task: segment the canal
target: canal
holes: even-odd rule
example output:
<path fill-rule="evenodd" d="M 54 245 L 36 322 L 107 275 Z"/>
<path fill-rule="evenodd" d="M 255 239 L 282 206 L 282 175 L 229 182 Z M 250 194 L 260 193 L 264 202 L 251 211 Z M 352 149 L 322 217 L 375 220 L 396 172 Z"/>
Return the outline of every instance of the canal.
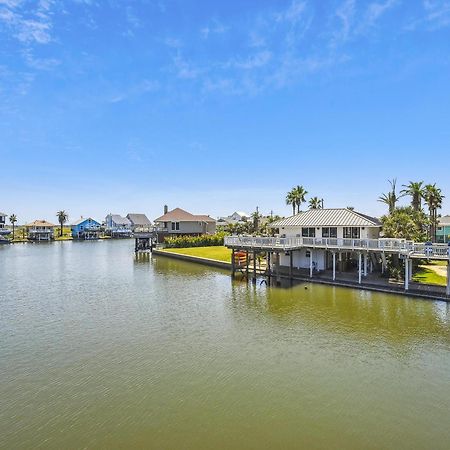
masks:
<path fill-rule="evenodd" d="M 187 448 L 286 448 L 443 449 L 449 447 L 450 375 L 450 304 L 306 283 L 292 288 L 270 288 L 232 280 L 227 272 L 163 257 L 134 257 L 132 240 L 0 246 L 0 448 Z"/>

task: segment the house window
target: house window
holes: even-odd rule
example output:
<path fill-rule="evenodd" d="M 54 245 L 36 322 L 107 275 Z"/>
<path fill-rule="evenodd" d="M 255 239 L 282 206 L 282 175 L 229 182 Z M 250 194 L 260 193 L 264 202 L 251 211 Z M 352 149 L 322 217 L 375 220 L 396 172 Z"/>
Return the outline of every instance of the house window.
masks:
<path fill-rule="evenodd" d="M 344 227 L 343 232 L 343 237 L 347 239 L 359 239 L 360 237 L 360 228 L 358 227 Z"/>
<path fill-rule="evenodd" d="M 311 257 L 311 253 L 310 250 L 306 250 L 306 258 L 310 258 Z"/>
<path fill-rule="evenodd" d="M 175 231 L 179 231 L 180 227 L 180 226 L 179 222 L 172 222 L 171 225 L 172 230 Z"/>
<path fill-rule="evenodd" d="M 335 227 L 323 227 L 322 230 L 322 237 L 325 238 L 337 238 L 337 228 Z"/>
<path fill-rule="evenodd" d="M 315 228 L 313 227 L 311 228 L 302 228 L 302 237 L 315 237 Z"/>

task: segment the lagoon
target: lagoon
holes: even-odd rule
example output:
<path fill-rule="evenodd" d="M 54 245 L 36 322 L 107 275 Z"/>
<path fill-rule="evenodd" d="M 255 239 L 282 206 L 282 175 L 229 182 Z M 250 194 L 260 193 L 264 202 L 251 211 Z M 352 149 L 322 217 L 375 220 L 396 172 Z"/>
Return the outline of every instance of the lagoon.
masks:
<path fill-rule="evenodd" d="M 447 417 L 450 410 L 450 304 L 330 286 L 303 284 L 290 288 L 256 286 L 232 279 L 226 271 L 157 256 L 134 256 L 132 240 L 87 242 L 57 242 L 50 244 L 19 244 L 0 247 L 0 448 L 293 448 L 424 448 L 448 449 L 450 434 Z"/>

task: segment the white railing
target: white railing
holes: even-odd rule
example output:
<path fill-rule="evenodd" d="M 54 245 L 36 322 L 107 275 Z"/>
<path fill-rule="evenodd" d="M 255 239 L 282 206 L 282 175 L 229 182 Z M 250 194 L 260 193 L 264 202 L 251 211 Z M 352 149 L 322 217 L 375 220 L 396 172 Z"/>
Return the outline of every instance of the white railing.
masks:
<path fill-rule="evenodd" d="M 407 255 L 423 255 L 426 257 L 445 257 L 449 255 L 449 246 L 445 244 L 434 244 L 416 243 L 402 239 L 361 239 L 327 238 L 289 237 L 282 238 L 276 237 L 226 236 L 224 240 L 225 246 L 232 247 L 251 248 L 292 250 L 311 247 L 329 249 L 386 251 L 389 252 L 401 253 Z"/>

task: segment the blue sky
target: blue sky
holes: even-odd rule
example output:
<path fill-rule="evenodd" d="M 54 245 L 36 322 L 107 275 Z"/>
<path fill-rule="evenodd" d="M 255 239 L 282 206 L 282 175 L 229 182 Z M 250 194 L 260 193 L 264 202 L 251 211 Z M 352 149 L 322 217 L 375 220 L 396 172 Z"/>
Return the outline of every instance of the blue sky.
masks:
<path fill-rule="evenodd" d="M 450 199 L 450 0 L 293 0 L 286 1 L 92 0 L 0 0 L 0 161 L 3 185 L 0 210 L 18 215 L 21 221 L 43 218 L 55 220 L 55 211 L 66 208 L 73 220 L 81 215 L 102 218 L 108 213 L 146 212 L 152 219 L 160 215 L 164 204 L 214 216 L 260 207 L 261 212 L 290 213 L 284 202 L 285 194 L 293 185 L 303 184 L 311 194 L 325 198 L 325 207 L 353 206 L 369 214 L 382 214 L 386 208 L 375 199 L 389 188 L 387 180 L 397 176 L 399 185 L 413 179 L 437 183 Z M 450 200 L 446 200 L 443 213 L 450 213 Z"/>

